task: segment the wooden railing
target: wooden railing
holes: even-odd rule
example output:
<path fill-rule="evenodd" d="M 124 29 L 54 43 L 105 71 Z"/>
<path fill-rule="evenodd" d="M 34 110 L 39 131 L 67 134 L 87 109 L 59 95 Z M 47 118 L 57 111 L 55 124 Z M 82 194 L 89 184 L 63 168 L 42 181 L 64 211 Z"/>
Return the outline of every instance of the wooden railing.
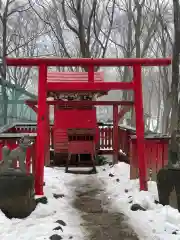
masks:
<path fill-rule="evenodd" d="M 105 125 L 103 126 L 99 126 L 99 142 L 100 150 L 101 154 L 112 154 L 113 152 L 113 126 L 111 125 Z M 118 138 L 118 143 L 119 147 L 122 151 L 128 155 L 130 143 L 129 144 L 130 135 L 132 135 L 135 131 L 134 129 L 126 126 L 121 126 L 119 127 Z M 8 125 L 2 128 L 2 133 L 8 132 L 15 133 L 32 133 L 36 132 L 37 128 L 37 127 L 36 123 L 18 123 L 20 122 L 9 125 Z M 53 146 L 53 128 L 51 124 L 51 137 L 50 135 L 51 143 L 52 148 Z"/>
<path fill-rule="evenodd" d="M 152 170 L 152 175 L 156 176 L 157 171 L 161 168 L 167 164 L 168 158 L 168 149 L 169 137 L 165 136 L 158 136 L 152 135 L 146 135 L 145 140 L 145 158 L 147 162 L 147 168 Z M 125 153 L 129 159 L 131 167 L 131 178 L 133 179 L 138 177 L 138 169 L 137 152 L 136 139 L 135 135 L 136 133 L 135 129 L 125 126 L 120 125 L 118 132 L 118 143 L 119 149 Z M 113 126 L 109 125 L 104 126 L 99 126 L 99 149 L 100 149 L 99 153 L 104 154 L 113 154 Z M 20 133 L 29 133 L 36 132 L 36 124 L 23 124 L 17 123 L 19 124 L 15 124 L 8 129 L 7 126 L 5 132 Z M 53 148 L 53 129 L 51 125 L 51 143 Z"/>
<path fill-rule="evenodd" d="M 145 138 L 145 156 L 147 167 L 147 169 L 148 179 L 151 175 L 152 179 L 152 180 L 156 180 L 156 176 L 158 171 L 163 167 L 167 165 L 168 161 L 168 148 L 170 137 L 166 136 L 148 135 Z M 138 178 L 139 174 L 138 173 L 138 166 L 137 151 L 137 147 L 136 138 L 134 135 L 132 138 L 131 136 L 130 147 L 130 167 L 131 165 L 130 175 L 131 179 L 133 179 Z"/>
<path fill-rule="evenodd" d="M 101 126 L 99 127 L 100 133 L 100 148 L 101 152 L 106 154 L 107 153 L 112 154 L 113 152 L 113 126 Z M 119 150 L 123 151 L 125 154 L 129 155 L 130 145 L 130 136 L 135 134 L 135 130 L 132 128 L 123 126 L 119 126 L 118 133 L 118 142 Z"/>
<path fill-rule="evenodd" d="M 109 126 L 107 127 L 105 126 L 101 127 L 100 125 L 99 129 L 100 135 L 100 149 L 103 150 L 113 150 L 113 127 Z"/>

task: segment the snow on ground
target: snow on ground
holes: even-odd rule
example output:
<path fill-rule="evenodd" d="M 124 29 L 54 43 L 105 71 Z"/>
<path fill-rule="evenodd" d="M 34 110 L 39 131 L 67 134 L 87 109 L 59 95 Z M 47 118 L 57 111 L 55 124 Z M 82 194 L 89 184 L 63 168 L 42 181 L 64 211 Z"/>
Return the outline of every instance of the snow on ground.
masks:
<path fill-rule="evenodd" d="M 15 219 L 10 220 L 6 218 L 2 212 L 0 212 L 0 239 L 5 240 L 45 240 L 54 234 L 57 234 L 63 237 L 63 239 L 70 239 L 72 235 L 74 240 L 82 240 L 84 235 L 83 233 L 83 229 L 80 228 L 80 224 L 81 220 L 80 215 L 72 206 L 73 194 L 73 188 L 68 184 L 77 176 L 73 175 L 64 173 L 64 169 L 59 169 L 45 168 L 45 181 L 46 185 L 44 189 L 45 194 L 48 199 L 48 204 L 39 204 L 33 213 L 27 218 L 23 220 Z M 63 227 L 63 232 L 60 230 L 53 231 L 53 229 L 59 226 L 59 224 L 54 222 L 58 220 L 62 220 L 68 225 Z M 54 192 L 56 194 L 64 194 L 66 197 L 57 199 L 53 197 Z"/>
<path fill-rule="evenodd" d="M 129 180 L 130 169 L 130 165 L 124 163 L 120 163 L 112 167 L 108 166 L 102 170 L 102 168 L 99 169 L 99 177 L 104 181 L 108 195 L 111 200 L 111 208 L 114 210 L 119 211 L 125 214 L 129 218 L 129 222 L 132 227 L 136 232 L 141 239 L 162 240 L 180 240 L 180 214 L 178 210 L 174 209 L 169 206 L 163 206 L 160 204 L 154 204 L 155 200 L 158 200 L 158 195 L 157 190 L 156 183 L 152 181 L 148 183 L 148 192 L 139 191 L 139 180 Z M 131 211 L 130 208 L 133 203 L 138 203 L 148 211 Z M 109 177 L 109 173 L 111 173 L 115 176 Z M 119 179 L 119 181 L 116 180 Z"/>
<path fill-rule="evenodd" d="M 158 199 L 156 185 L 154 182 L 149 182 L 149 192 L 139 192 L 139 184 L 138 180 L 129 180 L 129 176 L 130 168 L 128 164 L 120 163 L 111 168 L 109 165 L 98 167 L 98 174 L 91 175 L 91 178 L 98 178 L 103 183 L 110 201 L 109 210 L 123 212 L 129 219 L 129 223 L 141 239 L 152 240 L 180 240 L 180 213 L 169 206 L 163 206 L 159 204 L 155 204 L 154 201 Z M 81 225 L 82 221 L 80 212 L 73 208 L 72 203 L 76 186 L 77 185 L 71 183 L 76 179 L 87 179 L 88 175 L 80 176 L 64 173 L 64 168 L 45 168 L 45 182 L 46 184 L 44 188 L 45 194 L 48 199 L 48 204 L 39 204 L 33 213 L 27 218 L 23 220 L 15 219 L 10 220 L 6 218 L 2 212 L 0 212 L 0 239 L 5 240 L 42 240 L 49 239 L 50 236 L 54 234 L 59 234 L 65 239 L 70 239 L 72 235 L 74 240 L 84 240 L 84 233 Z M 130 208 L 133 203 L 139 203 L 143 207 L 147 209 L 146 211 L 131 211 Z M 55 222 L 58 220 L 62 220 L 68 225 L 63 227 L 63 232 L 60 230 L 52 230 L 60 225 Z M 54 192 L 56 194 L 64 194 L 65 197 L 57 199 L 53 197 Z M 114 176 L 110 177 L 111 172 Z M 176 234 L 171 233 L 176 232 Z"/>

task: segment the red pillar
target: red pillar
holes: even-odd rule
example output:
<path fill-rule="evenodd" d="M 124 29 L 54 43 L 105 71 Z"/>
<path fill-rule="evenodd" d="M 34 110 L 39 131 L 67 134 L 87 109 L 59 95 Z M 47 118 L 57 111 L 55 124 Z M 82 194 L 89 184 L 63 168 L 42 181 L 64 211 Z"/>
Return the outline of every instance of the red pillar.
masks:
<path fill-rule="evenodd" d="M 46 117 L 47 107 L 46 103 L 47 91 L 46 93 L 47 89 L 46 87 L 47 83 L 47 65 L 43 64 L 39 66 L 39 73 L 38 94 L 38 105 L 37 126 L 37 136 L 36 153 L 35 174 L 35 193 L 38 195 L 43 195 L 43 191 L 44 171 L 45 156 L 46 136 L 46 130 L 47 132 L 46 125 L 46 121 L 47 115 Z"/>
<path fill-rule="evenodd" d="M 94 66 L 89 66 L 88 69 L 88 82 L 94 82 Z"/>
<path fill-rule="evenodd" d="M 113 105 L 113 164 L 116 164 L 118 161 L 118 152 L 119 148 L 118 143 L 119 142 L 118 139 L 118 105 Z"/>
<path fill-rule="evenodd" d="M 47 142 L 45 152 L 46 150 L 46 158 L 45 165 L 48 166 L 50 165 L 50 127 L 49 112 L 49 106 L 47 103 L 47 110 L 46 117 L 47 115 L 46 123 L 46 127 L 47 131 L 46 129 L 47 133 L 46 131 L 47 137 Z"/>
<path fill-rule="evenodd" d="M 134 98 L 135 104 L 134 102 L 136 117 L 136 128 L 137 142 L 137 146 L 138 164 L 139 172 L 140 190 L 148 191 L 147 190 L 147 168 L 144 151 L 145 151 L 144 132 L 144 123 L 143 104 L 142 84 L 142 78 L 141 73 L 142 75 L 141 69 L 141 65 L 136 65 L 133 67 L 134 75 Z"/>

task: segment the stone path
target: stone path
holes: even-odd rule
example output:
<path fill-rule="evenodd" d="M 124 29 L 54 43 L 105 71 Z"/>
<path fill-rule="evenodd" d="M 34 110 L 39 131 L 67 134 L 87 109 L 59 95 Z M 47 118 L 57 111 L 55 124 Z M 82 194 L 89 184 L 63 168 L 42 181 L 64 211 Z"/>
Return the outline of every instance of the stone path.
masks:
<path fill-rule="evenodd" d="M 137 236 L 133 231 L 128 225 L 124 215 L 122 213 L 112 212 L 108 211 L 108 205 L 109 199 L 105 192 L 99 179 L 91 176 L 87 176 L 86 182 L 82 182 L 81 180 L 77 180 L 74 186 L 78 186 L 76 189 L 76 198 L 74 202 L 75 207 L 82 212 L 83 224 L 81 224 L 87 232 L 86 240 L 138 240 Z"/>

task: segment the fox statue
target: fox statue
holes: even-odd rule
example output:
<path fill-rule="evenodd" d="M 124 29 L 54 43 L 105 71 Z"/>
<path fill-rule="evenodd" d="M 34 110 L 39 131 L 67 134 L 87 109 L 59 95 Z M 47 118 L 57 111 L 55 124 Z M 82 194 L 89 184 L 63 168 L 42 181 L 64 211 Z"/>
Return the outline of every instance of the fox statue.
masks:
<path fill-rule="evenodd" d="M 19 142 L 19 146 L 12 150 L 7 146 L 4 146 L 2 149 L 2 159 L 0 162 L 0 173 L 3 173 L 14 169 L 15 170 L 13 166 L 14 161 L 17 161 L 17 159 L 19 163 L 19 167 L 18 170 L 22 172 L 26 172 L 26 164 L 25 166 L 26 152 L 27 148 L 32 145 L 32 141 L 27 137 L 22 137 Z"/>

